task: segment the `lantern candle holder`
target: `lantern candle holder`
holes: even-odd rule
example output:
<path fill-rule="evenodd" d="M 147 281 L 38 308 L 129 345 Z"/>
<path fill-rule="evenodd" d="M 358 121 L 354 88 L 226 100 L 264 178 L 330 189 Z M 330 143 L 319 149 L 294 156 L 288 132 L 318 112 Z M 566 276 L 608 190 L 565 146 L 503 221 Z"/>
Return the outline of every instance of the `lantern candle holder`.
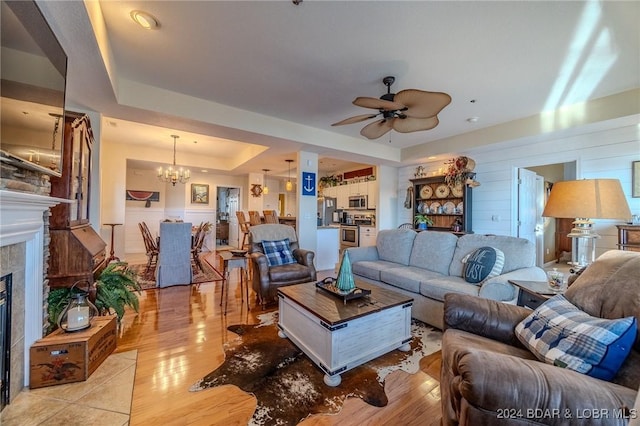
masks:
<path fill-rule="evenodd" d="M 91 319 L 98 314 L 97 308 L 88 300 L 90 284 L 87 280 L 75 282 L 70 289 L 69 303 L 63 310 L 58 319 L 58 326 L 63 330 L 67 332 L 71 332 L 83 330 L 89 328 L 91 324 Z M 77 286 L 84 283 L 87 283 L 87 291 L 81 290 Z"/>

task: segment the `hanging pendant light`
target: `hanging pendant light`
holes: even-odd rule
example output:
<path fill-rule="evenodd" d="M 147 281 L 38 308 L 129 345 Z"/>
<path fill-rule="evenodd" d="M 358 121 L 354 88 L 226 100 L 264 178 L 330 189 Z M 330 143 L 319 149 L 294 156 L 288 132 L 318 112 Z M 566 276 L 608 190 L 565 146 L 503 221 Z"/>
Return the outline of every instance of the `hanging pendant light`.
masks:
<path fill-rule="evenodd" d="M 157 177 L 164 182 L 170 182 L 174 187 L 177 182 L 184 184 L 190 179 L 190 170 L 185 170 L 181 167 L 176 169 L 176 141 L 179 136 L 175 135 L 170 135 L 174 139 L 173 158 L 173 165 L 168 167 L 164 171 L 162 167 L 158 169 L 158 173 Z"/>
<path fill-rule="evenodd" d="M 295 161 L 290 159 L 285 160 L 285 161 L 289 163 L 288 170 L 288 179 L 285 186 L 286 191 L 290 192 L 293 188 L 293 184 L 292 184 L 290 176 L 291 162 Z"/>
<path fill-rule="evenodd" d="M 264 173 L 264 180 L 263 191 L 262 191 L 264 195 L 268 195 L 269 191 L 269 189 L 267 185 L 267 173 L 271 170 L 269 169 L 262 169 L 262 170 Z"/>

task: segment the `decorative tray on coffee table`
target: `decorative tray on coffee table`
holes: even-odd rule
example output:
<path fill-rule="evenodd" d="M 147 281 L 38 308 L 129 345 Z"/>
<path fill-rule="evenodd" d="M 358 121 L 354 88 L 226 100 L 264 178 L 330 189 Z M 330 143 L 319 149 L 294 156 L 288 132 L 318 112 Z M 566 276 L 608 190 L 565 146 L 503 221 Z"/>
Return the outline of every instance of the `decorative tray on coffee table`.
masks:
<path fill-rule="evenodd" d="M 327 278 L 322 281 L 316 282 L 316 287 L 321 290 L 332 295 L 341 299 L 346 303 L 346 301 L 360 298 L 371 294 L 371 290 L 355 287 L 352 291 L 346 292 L 339 290 L 335 284 L 337 283 L 337 279 L 333 278 Z"/>

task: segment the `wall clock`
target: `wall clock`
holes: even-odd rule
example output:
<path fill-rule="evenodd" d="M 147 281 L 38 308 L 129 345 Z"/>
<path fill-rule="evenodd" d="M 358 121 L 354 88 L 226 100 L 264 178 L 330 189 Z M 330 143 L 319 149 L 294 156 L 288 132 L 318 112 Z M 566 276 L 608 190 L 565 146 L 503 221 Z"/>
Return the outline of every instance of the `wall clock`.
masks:
<path fill-rule="evenodd" d="M 256 197 L 260 197 L 263 191 L 262 185 L 260 184 L 252 184 L 251 191 L 252 196 Z"/>

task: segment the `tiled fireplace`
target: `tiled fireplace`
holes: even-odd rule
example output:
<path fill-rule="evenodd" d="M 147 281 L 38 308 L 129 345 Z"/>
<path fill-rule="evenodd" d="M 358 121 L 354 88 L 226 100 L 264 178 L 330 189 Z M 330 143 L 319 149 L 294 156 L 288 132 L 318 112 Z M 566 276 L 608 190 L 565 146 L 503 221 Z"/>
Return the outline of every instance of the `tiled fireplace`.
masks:
<path fill-rule="evenodd" d="M 11 291 L 8 295 L 11 301 L 11 333 L 9 345 L 10 349 L 10 358 L 7 364 L 10 370 L 9 387 L 9 401 L 13 400 L 24 386 L 29 386 L 29 349 L 32 343 L 43 336 L 44 318 L 43 314 L 45 285 L 44 268 L 44 251 L 48 244 L 45 240 L 45 217 L 50 207 L 66 200 L 28 193 L 0 190 L 0 276 L 11 276 Z"/>

